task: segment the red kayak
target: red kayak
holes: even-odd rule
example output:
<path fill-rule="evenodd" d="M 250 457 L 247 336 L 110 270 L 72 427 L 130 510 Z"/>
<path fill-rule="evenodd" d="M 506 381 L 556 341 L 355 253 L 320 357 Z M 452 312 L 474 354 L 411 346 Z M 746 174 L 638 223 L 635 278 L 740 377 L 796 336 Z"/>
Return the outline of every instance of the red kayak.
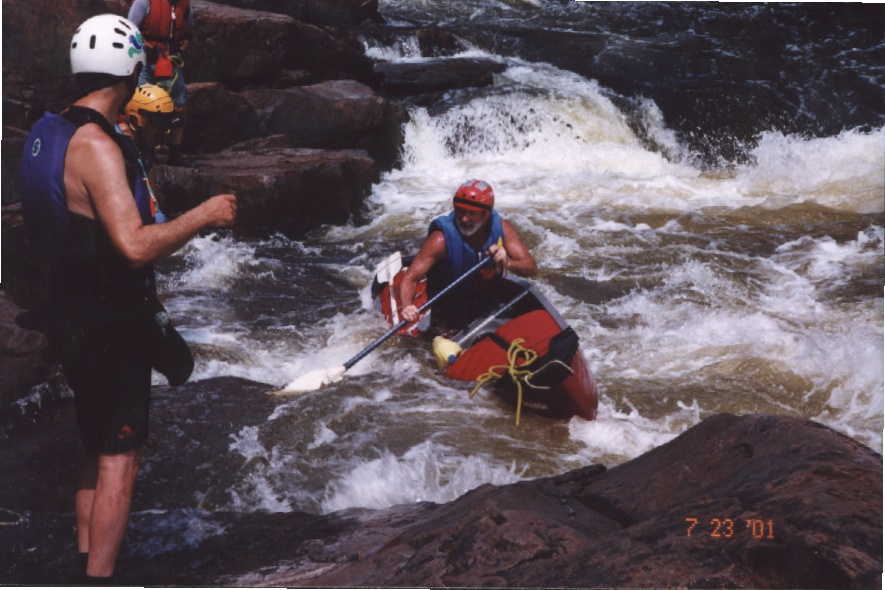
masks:
<path fill-rule="evenodd" d="M 567 324 L 544 296 L 527 281 L 517 278 L 506 277 L 495 281 L 488 312 L 477 318 L 443 341 L 434 338 L 434 353 L 448 378 L 469 382 L 488 383 L 496 394 L 517 407 L 517 424 L 521 408 L 526 407 L 552 417 L 565 418 L 577 415 L 588 420 L 595 419 L 598 400 L 597 387 L 580 349 L 577 334 Z M 410 259 L 403 261 L 397 252 L 378 265 L 372 287 L 372 295 L 375 306 L 392 326 L 400 322 L 398 300 L 394 298 Z M 429 337 L 432 333 L 429 311 L 425 311 L 417 322 L 405 325 L 398 333 L 410 337 Z M 418 308 L 428 300 L 426 279 L 419 283 L 413 302 Z"/>

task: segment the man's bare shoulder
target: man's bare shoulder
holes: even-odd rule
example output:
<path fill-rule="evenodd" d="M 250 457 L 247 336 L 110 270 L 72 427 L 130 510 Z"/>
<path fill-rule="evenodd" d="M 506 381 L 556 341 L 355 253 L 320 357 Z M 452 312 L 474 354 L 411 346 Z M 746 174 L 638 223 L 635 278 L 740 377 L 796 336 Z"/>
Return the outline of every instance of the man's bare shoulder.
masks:
<path fill-rule="evenodd" d="M 78 128 L 71 139 L 69 149 L 75 149 L 107 155 L 109 150 L 115 152 L 119 152 L 119 147 L 114 139 L 109 136 L 97 123 L 86 123 Z"/>
<path fill-rule="evenodd" d="M 94 123 L 88 123 L 77 129 L 69 145 L 66 160 L 66 168 L 85 177 L 93 177 L 97 174 L 102 175 L 108 173 L 109 169 L 119 168 L 123 162 L 122 153 L 118 144 L 100 127 Z"/>

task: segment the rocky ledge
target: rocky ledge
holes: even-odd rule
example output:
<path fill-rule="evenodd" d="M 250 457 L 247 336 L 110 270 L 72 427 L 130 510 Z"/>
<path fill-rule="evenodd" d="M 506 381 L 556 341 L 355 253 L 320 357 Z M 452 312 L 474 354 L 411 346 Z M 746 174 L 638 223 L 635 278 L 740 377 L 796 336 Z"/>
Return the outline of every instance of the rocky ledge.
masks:
<path fill-rule="evenodd" d="M 156 387 L 152 439 L 135 500 L 135 510 L 119 567 L 121 583 L 140 585 L 303 586 L 642 587 L 880 588 L 882 567 L 882 457 L 858 442 L 812 421 L 779 416 L 719 414 L 708 418 L 665 445 L 610 470 L 595 464 L 558 476 L 500 486 L 484 485 L 447 504 L 420 503 L 379 510 L 353 509 L 329 514 L 205 512 L 246 461 L 228 450 L 230 426 L 263 422 L 276 404 L 268 385 L 221 377 L 174 388 Z M 66 583 L 73 563 L 73 516 L 68 510 L 76 454 L 74 423 L 70 401 L 60 401 L 15 425 L 15 449 L 3 444 L 0 461 L 20 478 L 0 492 L 0 541 L 6 549 L 0 561 L 3 583 L 38 585 Z M 39 479 L 26 465 L 41 464 Z"/>

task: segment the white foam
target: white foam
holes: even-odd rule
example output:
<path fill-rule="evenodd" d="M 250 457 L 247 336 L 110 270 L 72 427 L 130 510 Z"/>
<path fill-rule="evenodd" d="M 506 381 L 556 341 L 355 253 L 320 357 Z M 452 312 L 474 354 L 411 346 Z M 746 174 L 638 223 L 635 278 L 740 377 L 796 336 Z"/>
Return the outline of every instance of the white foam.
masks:
<path fill-rule="evenodd" d="M 601 396 L 597 417 L 593 422 L 576 417 L 569 422 L 569 434 L 572 439 L 579 441 L 587 446 L 573 460 L 577 460 L 581 463 L 600 462 L 612 465 L 634 458 L 669 441 L 689 427 L 700 421 L 701 410 L 696 399 L 689 404 L 677 401 L 678 411 L 661 419 L 650 419 L 642 416 L 636 408 L 626 400 L 626 405 L 630 408 L 626 412 L 617 410 L 609 398 Z"/>
<path fill-rule="evenodd" d="M 361 463 L 328 485 L 321 509 L 326 513 L 352 507 L 383 508 L 399 504 L 427 501 L 442 503 L 454 500 L 473 488 L 486 483 L 502 485 L 522 480 L 522 472 L 513 464 L 507 466 L 497 465 L 479 455 L 463 456 L 454 455 L 447 447 L 427 441 L 408 450 L 401 458 L 388 451 L 379 451 L 379 458 Z"/>
<path fill-rule="evenodd" d="M 278 491 L 272 481 L 277 479 L 279 473 L 284 473 L 290 476 L 294 470 L 288 453 L 274 447 L 269 450 L 259 441 L 259 426 L 245 426 L 237 433 L 231 435 L 232 441 L 228 449 L 241 455 L 247 460 L 241 472 L 242 477 L 236 486 L 228 490 L 232 510 L 261 510 L 271 512 L 289 512 L 294 509 L 290 500 Z"/>
<path fill-rule="evenodd" d="M 309 449 L 314 449 L 333 442 L 338 438 L 338 434 L 334 431 L 322 420 L 316 427 L 316 433 L 313 441 L 308 446 Z"/>
<path fill-rule="evenodd" d="M 885 208 L 885 127 L 872 131 L 850 130 L 831 137 L 807 138 L 775 132 L 764 132 L 752 153 L 754 164 L 739 167 L 737 180 L 745 193 L 762 199 L 765 206 L 778 207 L 809 201 L 830 207 L 862 213 L 882 212 Z"/>
<path fill-rule="evenodd" d="M 777 258 L 795 272 L 801 272 L 811 279 L 817 281 L 827 281 L 831 283 L 843 283 L 846 279 L 856 275 L 858 270 L 882 263 L 883 249 L 885 245 L 885 228 L 878 226 L 872 226 L 858 233 L 856 240 L 840 243 L 828 236 L 817 238 L 806 236 L 782 245 L 777 249 Z"/>
<path fill-rule="evenodd" d="M 177 255 L 184 258 L 188 267 L 187 272 L 180 274 L 177 286 L 181 288 L 205 290 L 210 289 L 222 289 L 229 286 L 231 282 L 241 276 L 249 269 L 259 264 L 255 257 L 255 248 L 250 244 L 236 240 L 230 236 L 220 236 L 214 233 L 203 236 L 198 236 L 188 242 Z"/>

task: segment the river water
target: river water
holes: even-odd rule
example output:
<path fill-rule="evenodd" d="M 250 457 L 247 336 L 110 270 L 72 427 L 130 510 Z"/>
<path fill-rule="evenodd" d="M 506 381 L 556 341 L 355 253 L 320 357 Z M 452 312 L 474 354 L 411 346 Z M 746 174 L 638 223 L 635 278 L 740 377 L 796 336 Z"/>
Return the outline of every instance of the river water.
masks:
<path fill-rule="evenodd" d="M 198 237 L 160 268 L 161 288 L 169 308 L 197 353 L 196 379 L 229 374 L 279 386 L 309 370 L 343 363 L 386 329 L 382 319 L 369 308 L 368 289 L 375 263 L 392 251 L 414 252 L 432 218 L 448 211 L 453 190 L 466 178 L 483 178 L 494 186 L 499 211 L 516 226 L 542 269 L 536 283 L 577 332 L 601 394 L 598 420 L 556 421 L 525 412 L 517 428 L 512 410 L 484 391 L 471 399 L 464 384 L 447 380 L 435 371 L 429 349 L 417 342 L 390 342 L 356 365 L 341 382 L 313 392 L 283 398 L 263 425 L 231 432 L 230 452 L 252 459 L 229 494 L 227 509 L 326 512 L 356 506 L 377 508 L 423 500 L 446 502 L 483 483 L 499 484 L 560 473 L 595 462 L 613 466 L 655 448 L 715 412 L 784 414 L 818 420 L 882 452 L 883 420 L 883 285 L 885 281 L 885 130 L 881 114 L 860 124 L 852 118 L 863 105 L 856 92 L 841 100 L 837 81 L 850 74 L 883 89 L 883 42 L 854 46 L 841 24 L 823 37 L 786 4 L 767 26 L 786 39 L 787 58 L 827 55 L 827 71 L 785 77 L 775 90 L 800 97 L 788 122 L 733 130 L 738 154 L 728 160 L 718 148 L 729 125 L 706 127 L 716 111 L 699 112 L 696 124 L 667 115 L 651 91 L 614 89 L 587 74 L 465 41 L 463 55 L 491 58 L 507 65 L 492 87 L 452 94 L 434 107 L 411 107 L 401 167 L 384 174 L 369 196 L 365 223 L 322 228 L 298 240 L 281 235 L 245 240 L 223 231 Z M 730 28 L 697 27 L 725 10 L 715 6 L 595 5 L 562 2 L 381 0 L 381 10 L 390 21 L 407 25 L 435 22 L 476 30 L 491 24 L 606 34 L 614 45 L 640 42 L 665 53 L 677 37 L 705 39 L 707 59 L 725 61 L 750 50 Z M 369 56 L 419 61 L 417 41 L 407 35 L 394 46 L 365 41 Z M 726 16 L 745 30 L 756 26 L 761 8 L 741 5 Z"/>

